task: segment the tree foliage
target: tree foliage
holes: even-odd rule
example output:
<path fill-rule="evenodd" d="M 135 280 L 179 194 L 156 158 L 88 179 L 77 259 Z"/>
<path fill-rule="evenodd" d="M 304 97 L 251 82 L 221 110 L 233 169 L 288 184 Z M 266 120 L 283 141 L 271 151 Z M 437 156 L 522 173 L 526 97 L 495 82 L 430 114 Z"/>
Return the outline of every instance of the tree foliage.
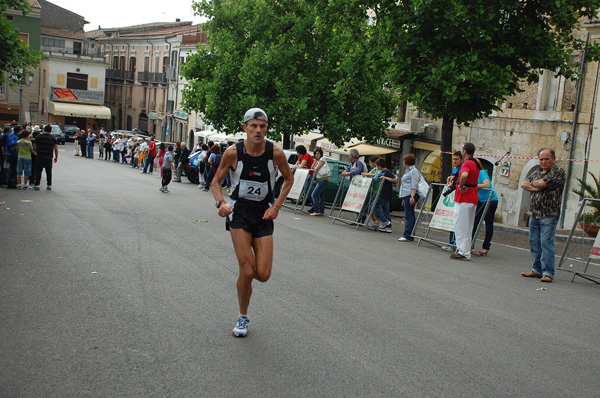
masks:
<path fill-rule="evenodd" d="M 574 36 L 574 29 L 578 28 L 582 17 L 593 17 L 600 6 L 600 0 L 495 0 L 419 0 L 389 1 L 373 1 L 371 5 L 376 14 L 376 31 L 385 61 L 390 67 L 388 78 L 405 98 L 435 118 L 449 118 L 461 124 L 489 115 L 505 97 L 518 92 L 522 81 L 535 82 L 543 69 L 550 69 L 561 75 L 571 78 L 576 76 L 576 66 L 573 53 L 583 49 L 585 41 Z M 588 50 L 589 59 L 598 59 L 598 45 L 594 44 Z"/>
<path fill-rule="evenodd" d="M 3 83 L 8 76 L 13 82 L 13 78 L 17 81 L 26 76 L 33 74 L 27 70 L 28 68 L 37 67 L 42 57 L 40 51 L 31 50 L 28 45 L 21 40 L 19 30 L 3 15 L 7 10 L 12 9 L 22 12 L 24 16 L 31 12 L 31 8 L 26 0 L 0 0 L 0 31 L 0 72 L 7 72 L 5 73 L 0 73 L 0 83 Z"/>
<path fill-rule="evenodd" d="M 217 129 L 228 132 L 239 131 L 242 116 L 247 109 L 255 106 L 263 108 L 269 115 L 272 135 L 301 133 L 318 128 L 330 140 L 340 145 L 351 137 L 372 139 L 383 135 L 394 109 L 394 95 L 384 89 L 384 69 L 376 67 L 370 41 L 367 35 L 368 28 L 364 13 L 327 0 L 283 0 L 275 2 L 264 0 L 250 0 L 228 1 L 216 0 L 196 3 L 196 11 L 208 18 L 209 46 L 190 57 L 183 68 L 182 75 L 190 82 L 183 95 L 185 107 L 204 113 L 204 117 Z M 339 23 L 344 18 L 350 19 L 351 23 Z"/>

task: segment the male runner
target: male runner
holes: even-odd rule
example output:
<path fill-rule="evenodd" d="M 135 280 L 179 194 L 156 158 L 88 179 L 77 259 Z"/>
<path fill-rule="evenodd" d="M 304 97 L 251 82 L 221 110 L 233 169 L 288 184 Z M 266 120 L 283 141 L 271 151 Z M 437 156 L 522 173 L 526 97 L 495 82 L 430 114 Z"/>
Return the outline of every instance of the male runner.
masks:
<path fill-rule="evenodd" d="M 239 266 L 239 275 L 237 283 L 238 298 L 240 311 L 235 327 L 232 332 L 235 337 L 247 337 L 249 320 L 247 315 L 252 289 L 253 278 L 265 283 L 271 275 L 273 256 L 273 221 L 278 215 L 279 211 L 293 184 L 293 175 L 283 151 L 265 139 L 268 123 L 267 115 L 262 109 L 253 108 L 248 110 L 244 116 L 243 130 L 248 134 L 246 139 L 227 149 L 223 155 L 218 169 L 211 185 L 219 215 L 226 218 L 226 229 L 230 231 Z M 231 170 L 231 188 L 230 203 L 225 203 L 221 188 L 221 182 Z M 275 184 L 275 170 L 276 166 L 285 179 L 279 197 L 274 202 L 273 191 Z"/>

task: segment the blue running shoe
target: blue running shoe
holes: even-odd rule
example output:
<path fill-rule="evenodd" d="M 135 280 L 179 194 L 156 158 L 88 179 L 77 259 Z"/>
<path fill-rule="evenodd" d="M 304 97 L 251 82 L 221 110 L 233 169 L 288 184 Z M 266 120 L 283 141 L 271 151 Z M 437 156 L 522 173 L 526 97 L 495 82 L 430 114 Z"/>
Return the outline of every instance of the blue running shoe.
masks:
<path fill-rule="evenodd" d="M 232 335 L 236 337 L 246 337 L 248 333 L 248 328 L 249 320 L 248 318 L 243 316 L 239 316 L 235 327 L 232 332 Z"/>

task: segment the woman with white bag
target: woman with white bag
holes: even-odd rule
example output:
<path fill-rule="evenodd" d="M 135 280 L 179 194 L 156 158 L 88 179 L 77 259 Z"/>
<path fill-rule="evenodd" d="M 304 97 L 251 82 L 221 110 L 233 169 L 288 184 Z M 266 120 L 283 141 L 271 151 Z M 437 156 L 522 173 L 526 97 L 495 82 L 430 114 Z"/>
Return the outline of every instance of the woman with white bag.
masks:
<path fill-rule="evenodd" d="M 309 214 L 312 216 L 323 216 L 325 209 L 324 191 L 328 181 L 328 176 L 330 172 L 330 168 L 328 165 L 326 160 L 323 156 L 323 151 L 320 147 L 314 150 L 314 161 L 313 165 L 316 172 L 314 177 L 316 180 L 316 185 L 311 195 L 314 212 Z"/>

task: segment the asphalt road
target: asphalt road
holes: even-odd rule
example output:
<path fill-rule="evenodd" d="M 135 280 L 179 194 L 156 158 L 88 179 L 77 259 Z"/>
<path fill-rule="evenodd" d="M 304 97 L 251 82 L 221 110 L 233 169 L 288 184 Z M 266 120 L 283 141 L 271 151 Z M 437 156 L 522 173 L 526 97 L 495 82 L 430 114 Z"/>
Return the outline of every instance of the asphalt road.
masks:
<path fill-rule="evenodd" d="M 392 234 L 373 232 L 283 210 L 276 222 L 274 267 L 271 281 L 255 284 L 250 310 L 250 335 L 242 340 L 230 336 L 238 311 L 235 287 L 237 266 L 228 233 L 216 212 L 212 196 L 187 183 L 172 183 L 169 195 L 159 192 L 159 178 L 115 163 L 74 157 L 71 143 L 60 147 L 60 161 L 55 166 L 54 190 L 28 191 L 0 190 L 0 252 L 0 397 L 511 397 L 597 397 L 600 391 L 599 330 L 600 287 L 583 279 L 570 283 L 571 274 L 558 272 L 554 283 L 546 285 L 518 274 L 530 267 L 528 251 L 496 243 L 488 257 L 461 263 L 448 259 L 448 253 L 428 244 L 398 243 L 401 227 L 397 222 Z"/>

